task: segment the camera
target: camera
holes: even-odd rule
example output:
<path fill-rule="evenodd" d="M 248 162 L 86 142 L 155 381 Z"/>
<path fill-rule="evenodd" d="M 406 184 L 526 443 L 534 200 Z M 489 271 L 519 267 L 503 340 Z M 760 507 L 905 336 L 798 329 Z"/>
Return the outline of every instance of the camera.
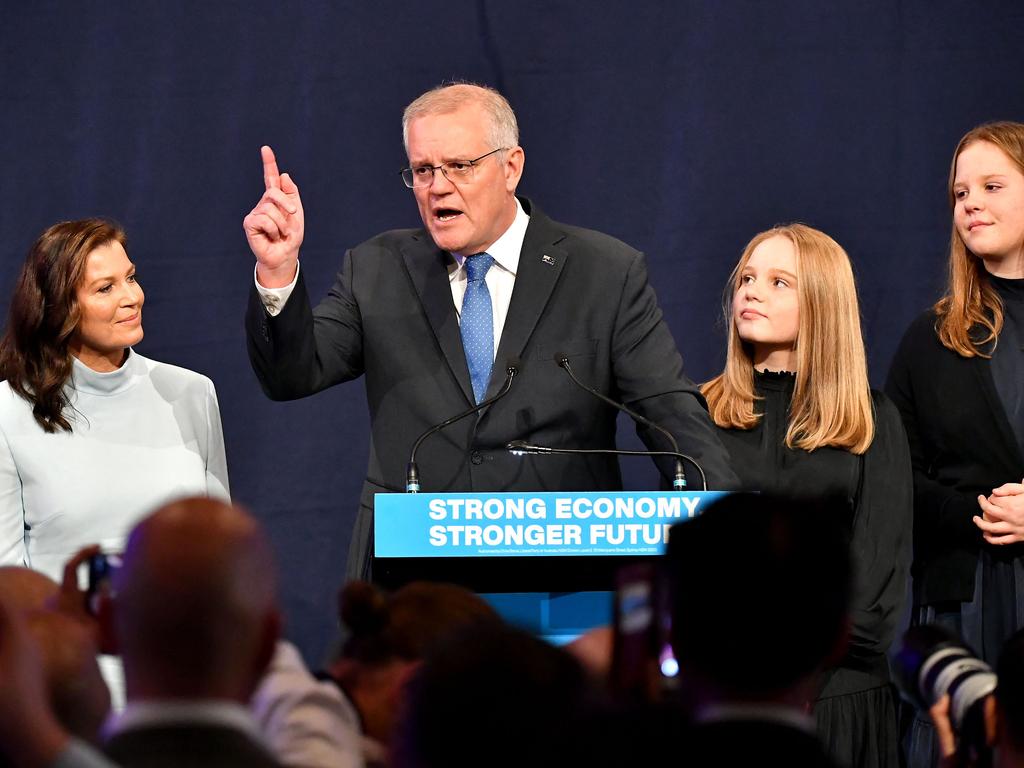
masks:
<path fill-rule="evenodd" d="M 989 665 L 977 657 L 955 633 L 936 625 L 923 625 L 910 628 L 905 634 L 902 646 L 896 657 L 898 680 L 904 696 L 919 709 L 927 710 L 945 694 L 950 697 L 949 718 L 958 739 L 958 750 L 962 759 L 974 765 L 991 765 L 991 750 L 987 743 L 984 714 L 985 699 L 995 691 L 997 678 Z"/>

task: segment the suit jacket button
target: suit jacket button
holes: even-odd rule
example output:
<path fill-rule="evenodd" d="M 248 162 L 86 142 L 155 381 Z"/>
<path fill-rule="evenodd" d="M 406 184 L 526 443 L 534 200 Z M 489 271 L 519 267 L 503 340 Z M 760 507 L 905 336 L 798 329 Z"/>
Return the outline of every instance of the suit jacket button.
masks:
<path fill-rule="evenodd" d="M 475 465 L 480 465 L 483 461 L 483 457 L 479 451 L 474 450 L 471 454 L 471 462 Z"/>

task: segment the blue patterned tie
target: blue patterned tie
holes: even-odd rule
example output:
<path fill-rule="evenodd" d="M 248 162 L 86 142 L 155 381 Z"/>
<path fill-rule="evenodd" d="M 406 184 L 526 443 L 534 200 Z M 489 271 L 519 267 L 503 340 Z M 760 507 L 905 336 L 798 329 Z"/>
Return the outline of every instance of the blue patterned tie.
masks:
<path fill-rule="evenodd" d="M 493 257 L 485 253 L 469 256 L 464 263 L 468 279 L 461 312 L 461 331 L 463 344 L 476 402 L 481 402 L 484 397 L 490 377 L 494 358 L 493 319 L 491 297 L 485 281 L 485 275 L 493 263 Z"/>

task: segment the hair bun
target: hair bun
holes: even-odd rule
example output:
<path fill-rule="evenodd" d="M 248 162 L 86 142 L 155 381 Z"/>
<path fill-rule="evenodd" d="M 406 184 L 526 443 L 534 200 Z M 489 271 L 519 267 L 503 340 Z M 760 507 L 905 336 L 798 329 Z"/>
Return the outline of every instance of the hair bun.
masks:
<path fill-rule="evenodd" d="M 361 636 L 377 634 L 387 625 L 387 599 L 384 593 L 374 585 L 366 581 L 357 580 L 347 583 L 340 591 L 338 597 L 338 613 L 341 624 L 354 636 Z"/>

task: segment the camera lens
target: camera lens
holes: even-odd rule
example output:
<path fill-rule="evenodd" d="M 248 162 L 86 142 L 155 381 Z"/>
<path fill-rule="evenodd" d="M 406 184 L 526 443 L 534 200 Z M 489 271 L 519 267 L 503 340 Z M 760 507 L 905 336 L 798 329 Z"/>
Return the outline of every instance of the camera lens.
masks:
<path fill-rule="evenodd" d="M 934 625 L 924 625 L 911 628 L 905 633 L 902 646 L 896 658 L 897 678 L 904 696 L 922 710 L 926 710 L 947 693 L 950 699 L 949 718 L 952 726 L 959 736 L 961 747 L 971 754 L 981 754 L 987 751 L 984 723 L 984 700 L 995 690 L 997 679 L 991 668 L 968 649 L 961 639 L 947 629 Z"/>
<path fill-rule="evenodd" d="M 966 648 L 946 647 L 934 651 L 923 663 L 918 674 L 919 688 L 925 699 L 933 703 L 947 693 L 950 698 L 950 719 L 957 731 L 961 728 L 969 711 L 974 704 L 993 692 L 996 686 L 996 676 L 985 662 L 975 657 Z"/>

